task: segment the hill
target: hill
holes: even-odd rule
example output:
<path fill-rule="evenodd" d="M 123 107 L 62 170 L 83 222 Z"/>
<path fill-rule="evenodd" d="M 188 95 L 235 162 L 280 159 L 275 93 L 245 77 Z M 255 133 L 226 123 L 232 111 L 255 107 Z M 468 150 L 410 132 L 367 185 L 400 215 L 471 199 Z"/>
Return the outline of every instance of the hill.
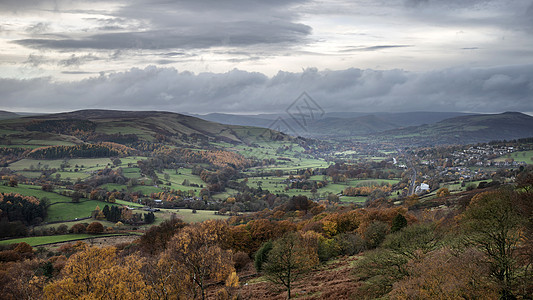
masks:
<path fill-rule="evenodd" d="M 434 124 L 415 126 L 399 129 L 390 130 L 379 134 L 378 137 L 399 142 L 403 144 L 418 145 L 457 144 L 467 144 L 472 143 L 487 142 L 495 140 L 509 140 L 529 137 L 533 137 L 533 117 L 519 112 L 506 112 L 499 114 L 490 114 L 461 116 L 440 121 Z"/>
<path fill-rule="evenodd" d="M 17 118 L 21 116 L 17 114 L 12 112 L 4 111 L 0 110 L 0 120 L 9 119 Z"/>
<path fill-rule="evenodd" d="M 40 116 L 25 117 L 12 120 L 5 120 L 0 122 L 0 128 L 14 133 L 6 137 L 12 144 L 19 140 L 44 140 L 68 143 L 79 143 L 81 135 L 90 136 L 97 141 L 104 141 L 121 142 L 116 140 L 130 140 L 152 142 L 165 139 L 178 144 L 194 141 L 222 141 L 237 144 L 243 143 L 248 144 L 264 138 L 289 139 L 286 135 L 277 132 L 255 127 L 221 124 L 177 113 L 154 111 L 127 111 L 105 110 L 82 110 L 78 111 Z"/>
<path fill-rule="evenodd" d="M 311 119 L 307 119 L 303 129 L 301 120 L 296 120 L 287 114 L 236 115 L 230 114 L 215 113 L 204 115 L 193 115 L 199 118 L 210 121 L 225 124 L 264 127 L 271 127 L 276 119 L 281 119 L 288 126 L 279 128 L 285 133 L 295 135 L 302 135 L 312 137 L 352 137 L 355 135 L 362 135 L 374 133 L 410 126 L 415 126 L 425 124 L 432 124 L 445 119 L 470 114 L 455 112 L 413 112 L 391 113 L 335 112 L 330 112 L 324 114 L 321 118 Z"/>

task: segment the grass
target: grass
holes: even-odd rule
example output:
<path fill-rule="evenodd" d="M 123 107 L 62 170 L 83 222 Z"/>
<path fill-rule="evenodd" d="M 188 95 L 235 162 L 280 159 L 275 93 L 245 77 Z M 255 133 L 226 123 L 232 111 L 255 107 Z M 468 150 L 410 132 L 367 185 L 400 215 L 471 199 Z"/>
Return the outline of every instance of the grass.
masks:
<path fill-rule="evenodd" d="M 511 158 L 515 161 L 519 162 L 523 161 L 532 166 L 533 162 L 533 150 L 528 150 L 530 151 L 520 151 L 511 153 L 507 155 L 505 155 L 495 159 L 495 161 L 500 162 L 504 162 L 506 159 Z"/>
<path fill-rule="evenodd" d="M 346 203 L 362 203 L 366 202 L 367 197 L 359 196 L 342 196 L 340 199 L 341 202 Z"/>
<path fill-rule="evenodd" d="M 278 194 L 281 193 L 291 196 L 304 195 L 310 198 L 314 198 L 310 190 L 294 189 L 284 190 L 286 184 L 281 183 L 288 178 L 285 176 L 281 177 L 269 176 L 264 177 L 249 177 L 247 185 L 254 188 L 258 187 L 258 182 L 261 182 L 261 188 L 264 190 L 268 190 L 272 193 Z M 360 180 L 351 180 L 346 183 L 330 183 L 324 187 L 317 190 L 318 194 L 323 196 L 330 193 L 337 194 L 341 193 L 346 188 L 351 186 L 356 187 L 387 184 L 395 184 L 400 181 L 396 179 L 364 179 Z M 321 181 L 325 179 L 323 175 L 310 176 L 310 180 Z M 366 196 L 364 200 L 360 199 L 358 200 L 352 199 L 351 202 L 357 202 L 366 201 Z M 326 180 L 331 180 L 331 178 L 327 176 Z"/>
<path fill-rule="evenodd" d="M 81 218 L 90 217 L 91 213 L 96 207 L 98 205 L 102 210 L 105 205 L 110 205 L 110 203 L 101 201 L 93 200 L 81 200 L 81 203 L 59 203 L 51 205 L 48 209 L 48 215 L 45 221 L 52 222 L 57 221 L 61 221 L 72 220 L 77 218 Z"/>
<path fill-rule="evenodd" d="M 87 239 L 91 238 L 113 236 L 120 235 L 122 234 L 103 234 L 99 235 L 87 234 L 66 234 L 64 235 L 43 236 L 19 238 L 0 241 L 0 245 L 5 245 L 24 242 L 28 243 L 29 245 L 33 247 L 48 244 L 64 242 Z"/>
<path fill-rule="evenodd" d="M 51 192 L 42 191 L 40 186 L 20 184 L 20 185 L 16 187 L 12 187 L 0 185 L 0 193 L 16 193 L 20 194 L 24 196 L 32 196 L 41 199 L 45 197 L 49 199 L 50 203 L 65 202 L 70 202 L 71 198 Z"/>
<path fill-rule="evenodd" d="M 192 213 L 192 209 L 178 209 L 180 210 L 172 209 L 162 209 L 158 212 L 155 212 L 156 220 L 153 225 L 158 225 L 164 221 L 170 219 L 173 213 L 175 213 L 177 217 L 181 218 L 184 222 L 189 223 L 193 223 L 202 222 L 206 220 L 215 219 L 226 219 L 230 216 L 215 215 L 215 211 L 201 210 L 197 210 L 197 213 Z"/>

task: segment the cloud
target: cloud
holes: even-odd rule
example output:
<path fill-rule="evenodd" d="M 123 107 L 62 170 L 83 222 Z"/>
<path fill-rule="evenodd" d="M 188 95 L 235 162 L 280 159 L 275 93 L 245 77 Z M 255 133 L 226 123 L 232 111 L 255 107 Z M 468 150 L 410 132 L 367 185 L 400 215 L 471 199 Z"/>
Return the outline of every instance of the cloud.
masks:
<path fill-rule="evenodd" d="M 31 37 L 14 40 L 16 44 L 36 49 L 72 50 L 81 49 L 106 50 L 137 49 L 203 49 L 215 47 L 244 47 L 264 44 L 279 45 L 283 48 L 306 42 L 306 37 L 311 34 L 311 27 L 296 21 L 298 14 L 286 8 L 304 1 L 290 0 L 265 1 L 247 0 L 207 1 L 167 1 L 141 0 L 123 3 L 120 9 L 108 12 L 110 18 L 83 18 L 94 26 L 85 25 L 85 29 L 66 33 L 64 38 L 35 35 Z M 31 32 L 42 33 L 46 29 L 42 23 L 30 26 Z M 93 13 L 87 8 L 79 8 L 80 13 Z M 15 2 L 9 1 L 8 6 L 16 6 Z M 66 5 L 62 1 L 56 6 Z"/>
<path fill-rule="evenodd" d="M 371 51 L 376 51 L 390 49 L 396 48 L 400 48 L 413 47 L 413 45 L 377 45 L 375 46 L 368 46 L 352 47 L 339 51 L 342 52 L 352 52 Z"/>
<path fill-rule="evenodd" d="M 310 33 L 311 28 L 305 25 L 284 22 L 270 23 L 262 23 L 250 21 L 246 22 L 224 24 L 209 24 L 203 29 L 192 26 L 179 32 L 172 30 L 153 30 L 138 32 L 126 32 L 97 34 L 82 38 L 54 39 L 25 39 L 13 41 L 17 44 L 33 48 L 66 49 L 72 50 L 77 49 L 103 49 L 107 50 L 124 49 L 189 49 L 208 48 L 220 46 L 246 46 L 262 44 L 289 44 L 298 43 Z"/>
<path fill-rule="evenodd" d="M 256 113 L 262 112 L 281 113 L 305 90 L 325 111 L 361 111 L 365 112 L 410 111 L 463 111 L 476 112 L 533 111 L 533 104 L 529 96 L 533 93 L 533 65 L 479 69 L 456 68 L 427 72 L 409 72 L 402 70 L 365 70 L 352 68 L 338 71 L 307 69 L 299 73 L 281 72 L 270 78 L 261 73 L 234 70 L 224 73 L 202 73 L 180 72 L 173 68 L 148 67 L 143 69 L 133 68 L 126 72 L 112 73 L 74 82 L 55 82 L 50 78 L 41 78 L 29 80 L 0 79 L 0 96 L 3 100 L 0 109 L 18 111 L 60 111 L 90 108 L 100 108 L 130 110 L 165 110 L 179 112 L 207 113 L 211 112 Z"/>
<path fill-rule="evenodd" d="M 60 60 L 57 65 L 64 66 L 79 66 L 87 62 L 92 61 L 100 60 L 101 59 L 96 56 L 91 54 L 80 56 L 78 56 L 74 54 L 72 54 L 69 59 Z"/>

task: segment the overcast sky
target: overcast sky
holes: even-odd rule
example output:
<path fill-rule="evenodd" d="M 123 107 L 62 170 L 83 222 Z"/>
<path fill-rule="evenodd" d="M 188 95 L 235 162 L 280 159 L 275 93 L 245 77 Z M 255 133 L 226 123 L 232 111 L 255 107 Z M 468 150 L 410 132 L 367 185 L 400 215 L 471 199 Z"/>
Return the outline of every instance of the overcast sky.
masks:
<path fill-rule="evenodd" d="M 183 112 L 281 113 L 305 90 L 326 111 L 457 111 L 474 112 L 533 111 L 533 0 L 334 0 L 328 1 L 282 0 L 53 0 L 0 0 L 0 109 L 12 111 L 53 112 L 90 108 L 103 108 L 129 110 L 163 110 Z"/>

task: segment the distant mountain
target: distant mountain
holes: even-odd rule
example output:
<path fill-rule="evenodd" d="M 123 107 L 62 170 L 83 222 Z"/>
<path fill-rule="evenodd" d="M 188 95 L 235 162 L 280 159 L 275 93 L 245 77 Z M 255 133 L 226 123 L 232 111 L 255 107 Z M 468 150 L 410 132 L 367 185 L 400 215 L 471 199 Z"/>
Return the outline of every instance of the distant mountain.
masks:
<path fill-rule="evenodd" d="M 154 141 L 157 136 L 180 141 L 186 141 L 192 138 L 196 140 L 207 139 L 217 141 L 224 141 L 232 143 L 252 143 L 258 140 L 273 139 L 279 140 L 292 139 L 284 134 L 263 128 L 221 124 L 177 113 L 156 111 L 127 111 L 105 110 L 81 110 L 71 112 L 19 118 L 16 122 L 0 123 L 0 128 L 6 128 L 28 134 L 41 130 L 46 134 L 56 134 L 67 135 L 78 127 L 82 130 L 94 132 L 94 134 L 107 135 L 120 134 L 124 135 L 135 134 L 140 140 L 149 141 Z M 44 131 L 40 128 L 51 128 Z"/>
<path fill-rule="evenodd" d="M 519 112 L 506 112 L 499 114 L 482 114 L 456 117 L 444 120 L 433 124 L 416 126 L 391 130 L 378 134 L 376 137 L 394 140 L 403 144 L 422 145 L 449 144 L 463 144 L 485 142 L 496 140 L 509 140 L 529 137 L 533 137 L 533 117 Z"/>
<path fill-rule="evenodd" d="M 12 112 L 4 111 L 0 110 L 0 120 L 11 119 L 17 118 L 21 116 L 17 114 Z"/>
<path fill-rule="evenodd" d="M 355 118 L 328 118 L 320 119 L 310 123 L 308 131 L 311 136 L 350 137 L 348 136 L 364 135 L 372 133 L 380 132 L 400 127 L 400 126 L 385 119 L 374 115 L 367 115 Z"/>
<path fill-rule="evenodd" d="M 210 113 L 212 114 L 200 115 L 195 115 L 190 115 L 208 121 L 231 125 L 251 126 L 262 127 L 266 128 L 272 123 L 275 118 L 269 118 L 263 115 L 239 115 L 219 113 Z"/>
<path fill-rule="evenodd" d="M 432 124 L 445 119 L 469 114 L 457 112 L 416 112 L 392 113 L 333 112 L 326 113 L 320 118 L 312 119 L 308 118 L 305 120 L 298 118 L 294 118 L 287 114 L 236 115 L 232 114 L 215 113 L 204 115 L 193 115 L 193 116 L 210 121 L 224 124 L 250 126 L 263 127 L 268 128 L 276 125 L 276 119 L 281 120 L 285 123 L 285 127 L 281 126 L 280 130 L 288 134 L 297 135 L 303 135 L 313 137 L 349 137 L 355 135 L 360 135 L 380 132 L 397 128 L 427 124 Z"/>

